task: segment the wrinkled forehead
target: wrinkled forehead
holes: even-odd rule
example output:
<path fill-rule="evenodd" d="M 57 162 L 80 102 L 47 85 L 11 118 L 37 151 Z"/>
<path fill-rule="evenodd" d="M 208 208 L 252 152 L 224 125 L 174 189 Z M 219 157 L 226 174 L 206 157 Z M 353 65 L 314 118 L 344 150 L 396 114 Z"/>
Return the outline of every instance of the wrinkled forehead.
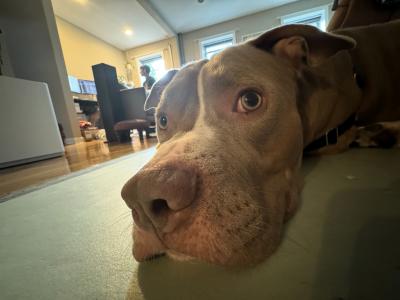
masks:
<path fill-rule="evenodd" d="M 224 93 L 227 89 L 231 90 L 236 88 L 247 87 L 253 87 L 255 88 L 271 84 L 275 81 L 277 76 L 281 73 L 281 61 L 277 61 L 275 57 L 267 52 L 256 48 L 248 44 L 245 44 L 227 49 L 215 56 L 201 69 L 199 80 L 199 93 L 201 99 L 209 99 Z"/>
<path fill-rule="evenodd" d="M 206 62 L 205 60 L 194 63 L 188 65 L 182 68 L 167 86 L 161 96 L 159 107 L 160 110 L 167 106 L 185 106 L 189 104 L 187 103 L 197 102 L 197 83 L 199 72 Z"/>
<path fill-rule="evenodd" d="M 199 109 L 199 101 L 197 89 L 198 76 L 201 68 L 207 61 L 201 61 L 185 66 L 180 70 L 166 87 L 161 96 L 160 102 L 156 111 L 156 119 L 159 120 L 161 116 L 166 116 L 168 120 L 168 130 L 158 130 L 157 134 L 160 142 L 166 141 L 178 133 L 190 131 L 193 127 L 198 115 Z"/>

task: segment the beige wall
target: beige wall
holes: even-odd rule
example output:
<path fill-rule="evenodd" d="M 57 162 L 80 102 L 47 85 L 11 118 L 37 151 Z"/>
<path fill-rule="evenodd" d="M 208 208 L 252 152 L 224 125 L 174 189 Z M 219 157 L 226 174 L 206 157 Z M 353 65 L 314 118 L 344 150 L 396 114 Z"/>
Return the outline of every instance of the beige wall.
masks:
<path fill-rule="evenodd" d="M 125 66 L 127 62 L 123 51 L 118 49 L 96 37 L 59 17 L 56 17 L 57 26 L 61 43 L 63 53 L 68 74 L 76 77 L 80 79 L 93 80 L 92 65 L 100 63 L 105 63 L 116 67 L 118 76 L 124 76 L 126 79 L 126 68 Z"/>
<path fill-rule="evenodd" d="M 140 80 L 138 58 L 154 54 L 162 54 L 165 64 L 166 69 L 176 68 L 180 67 L 180 61 L 177 42 L 176 38 L 171 38 L 160 41 L 131 49 L 126 51 L 126 57 L 129 62 L 132 66 L 131 74 L 127 75 L 133 80 L 135 86 L 140 86 L 141 82 Z"/>
<path fill-rule="evenodd" d="M 280 17 L 293 13 L 324 5 L 331 4 L 332 0 L 303 0 L 257 13 L 232 20 L 183 34 L 183 41 L 184 53 L 186 62 L 200 59 L 200 53 L 199 40 L 208 37 L 228 32 L 234 31 L 238 42 L 242 41 L 242 36 L 263 31 L 280 25 Z"/>

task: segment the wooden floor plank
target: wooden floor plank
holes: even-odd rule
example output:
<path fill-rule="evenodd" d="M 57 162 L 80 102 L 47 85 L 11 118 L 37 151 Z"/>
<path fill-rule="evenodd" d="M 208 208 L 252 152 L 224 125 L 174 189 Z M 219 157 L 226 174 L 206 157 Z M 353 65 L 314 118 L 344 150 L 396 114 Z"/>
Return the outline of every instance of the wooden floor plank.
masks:
<path fill-rule="evenodd" d="M 34 185 L 42 184 L 49 180 L 80 170 L 132 153 L 146 149 L 157 144 L 157 139 L 153 137 L 145 139 L 141 143 L 137 137 L 134 137 L 132 143 L 118 144 L 108 144 L 98 140 L 70 145 L 66 146 L 64 156 L 18 166 L 6 168 L 0 170 L 0 197 L 4 196 L 8 194 Z"/>

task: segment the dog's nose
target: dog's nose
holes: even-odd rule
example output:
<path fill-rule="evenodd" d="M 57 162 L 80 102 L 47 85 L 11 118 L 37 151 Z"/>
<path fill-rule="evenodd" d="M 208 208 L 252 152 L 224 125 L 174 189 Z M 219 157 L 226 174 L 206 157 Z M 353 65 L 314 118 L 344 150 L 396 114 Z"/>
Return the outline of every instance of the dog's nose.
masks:
<path fill-rule="evenodd" d="M 132 214 L 135 222 L 140 228 L 147 229 L 152 225 L 162 232 L 165 233 L 173 231 L 176 227 L 187 219 L 190 215 L 190 209 L 195 199 L 197 176 L 193 169 L 186 169 L 178 166 L 165 166 L 154 168 L 145 168 L 127 182 L 123 188 L 121 194 L 128 206 L 132 209 Z"/>

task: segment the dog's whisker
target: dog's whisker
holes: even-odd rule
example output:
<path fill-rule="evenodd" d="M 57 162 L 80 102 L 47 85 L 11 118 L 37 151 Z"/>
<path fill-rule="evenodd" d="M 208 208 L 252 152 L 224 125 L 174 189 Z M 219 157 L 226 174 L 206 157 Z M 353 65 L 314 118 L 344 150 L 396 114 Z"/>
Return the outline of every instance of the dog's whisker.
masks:
<path fill-rule="evenodd" d="M 127 218 L 131 216 L 131 212 L 129 211 L 130 212 L 125 212 L 117 217 L 111 224 L 108 225 L 110 226 L 114 226 L 119 223 L 123 221 Z"/>
<path fill-rule="evenodd" d="M 121 257 L 125 258 L 126 257 L 131 257 L 132 253 L 131 251 L 132 247 L 132 240 L 130 237 L 129 239 L 125 239 L 120 241 L 121 244 L 119 248 L 120 249 L 119 253 Z"/>
<path fill-rule="evenodd" d="M 120 233 L 120 236 L 124 235 L 124 233 L 125 235 L 127 231 L 132 229 L 133 225 L 134 224 L 129 224 L 123 228 Z"/>
<path fill-rule="evenodd" d="M 285 236 L 287 240 L 291 242 L 301 248 L 307 251 L 309 251 L 309 249 L 305 246 L 299 242 L 295 239 L 290 236 L 291 235 L 286 234 Z"/>

